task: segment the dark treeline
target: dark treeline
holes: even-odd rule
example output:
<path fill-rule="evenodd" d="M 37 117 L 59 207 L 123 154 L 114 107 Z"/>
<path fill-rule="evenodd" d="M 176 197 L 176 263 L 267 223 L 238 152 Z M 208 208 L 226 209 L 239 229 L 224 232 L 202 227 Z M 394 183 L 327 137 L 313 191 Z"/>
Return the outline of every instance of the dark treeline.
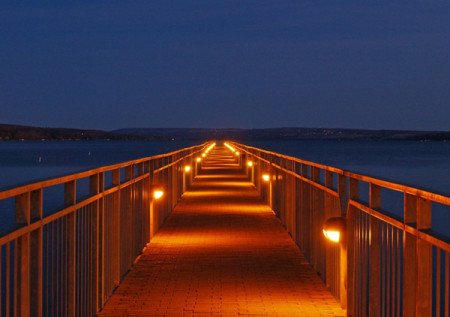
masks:
<path fill-rule="evenodd" d="M 0 124 L 0 140 L 123 140 L 202 140 L 215 139 L 220 140 L 225 139 L 244 140 L 304 140 L 313 139 L 322 140 L 326 139 L 335 140 L 438 140 L 450 140 L 450 131 L 420 131 L 386 130 L 340 129 L 316 128 L 281 128 L 259 129 L 212 129 L 178 128 L 138 128 L 122 129 L 111 131 L 36 127 L 4 124 Z"/>

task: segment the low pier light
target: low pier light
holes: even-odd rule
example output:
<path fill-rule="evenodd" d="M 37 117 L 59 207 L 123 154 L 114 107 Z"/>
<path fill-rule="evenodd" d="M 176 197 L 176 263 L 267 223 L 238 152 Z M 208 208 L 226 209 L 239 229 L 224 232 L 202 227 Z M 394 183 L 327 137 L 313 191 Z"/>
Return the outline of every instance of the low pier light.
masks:
<path fill-rule="evenodd" d="M 157 200 L 161 199 L 164 195 L 164 191 L 161 189 L 155 189 L 153 192 L 153 197 L 156 201 Z"/>
<path fill-rule="evenodd" d="M 247 166 L 249 167 L 253 167 L 253 161 L 247 161 Z"/>
<path fill-rule="evenodd" d="M 235 148 L 226 142 L 224 144 L 231 152 L 235 152 L 236 151 Z"/>
<path fill-rule="evenodd" d="M 197 163 L 200 163 L 202 159 L 201 157 L 197 157 L 196 160 Z"/>
<path fill-rule="evenodd" d="M 187 173 L 191 171 L 191 166 L 189 165 L 185 165 L 184 168 L 184 172 Z"/>
<path fill-rule="evenodd" d="M 270 174 L 268 173 L 264 173 L 262 176 L 263 181 L 268 182 L 270 181 Z"/>
<path fill-rule="evenodd" d="M 206 149 L 202 155 L 203 157 L 207 156 L 205 155 L 208 154 L 208 152 L 212 150 L 216 144 L 215 142 L 213 143 Z"/>
<path fill-rule="evenodd" d="M 323 226 L 323 233 L 326 238 L 330 241 L 336 243 L 338 243 L 343 240 L 344 234 L 345 236 L 346 226 L 346 222 L 344 218 L 342 217 L 333 217 L 326 220 Z"/>

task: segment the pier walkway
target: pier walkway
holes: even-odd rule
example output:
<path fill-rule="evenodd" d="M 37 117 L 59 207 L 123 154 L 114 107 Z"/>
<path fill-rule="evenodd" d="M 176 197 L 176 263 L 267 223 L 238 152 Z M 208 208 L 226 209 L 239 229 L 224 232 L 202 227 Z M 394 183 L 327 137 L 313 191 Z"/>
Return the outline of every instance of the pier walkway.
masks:
<path fill-rule="evenodd" d="M 171 214 L 148 245 L 133 267 L 100 312 L 99 316 L 232 316 L 240 315 L 317 316 L 344 316 L 345 312 L 327 289 L 312 266 L 308 263 L 280 221 L 265 203 L 256 189 L 236 162 L 236 157 L 224 147 L 215 147 L 202 163 L 202 168 Z"/>

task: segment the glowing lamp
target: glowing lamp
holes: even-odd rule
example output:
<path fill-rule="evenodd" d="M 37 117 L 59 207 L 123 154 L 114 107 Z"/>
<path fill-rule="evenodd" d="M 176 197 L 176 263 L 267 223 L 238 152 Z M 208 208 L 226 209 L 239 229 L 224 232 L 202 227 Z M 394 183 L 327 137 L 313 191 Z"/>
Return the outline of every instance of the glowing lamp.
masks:
<path fill-rule="evenodd" d="M 265 174 L 262 175 L 262 177 L 263 181 L 268 182 L 270 181 L 270 174 L 265 173 Z"/>
<path fill-rule="evenodd" d="M 248 167 L 252 167 L 253 166 L 253 162 L 251 161 L 247 161 L 247 165 Z"/>
<path fill-rule="evenodd" d="M 333 217 L 328 219 L 327 219 L 323 225 L 323 232 L 326 238 L 331 241 L 335 243 L 339 243 L 342 240 L 345 233 L 346 225 L 345 219 L 342 217 Z"/>
<path fill-rule="evenodd" d="M 237 156 L 241 155 L 240 154 L 240 152 L 236 151 L 235 154 Z"/>
<path fill-rule="evenodd" d="M 199 162 L 197 163 L 201 162 L 201 157 L 197 157 L 196 160 L 196 162 Z"/>
<path fill-rule="evenodd" d="M 190 172 L 191 168 L 191 166 L 189 165 L 185 165 L 184 168 L 184 172 L 187 172 L 185 173 Z"/>
<path fill-rule="evenodd" d="M 163 197 L 164 193 L 164 191 L 160 189 L 157 189 L 153 191 L 153 198 L 156 200 L 158 200 Z"/>
<path fill-rule="evenodd" d="M 203 159 L 206 155 L 204 152 L 202 155 Z"/>

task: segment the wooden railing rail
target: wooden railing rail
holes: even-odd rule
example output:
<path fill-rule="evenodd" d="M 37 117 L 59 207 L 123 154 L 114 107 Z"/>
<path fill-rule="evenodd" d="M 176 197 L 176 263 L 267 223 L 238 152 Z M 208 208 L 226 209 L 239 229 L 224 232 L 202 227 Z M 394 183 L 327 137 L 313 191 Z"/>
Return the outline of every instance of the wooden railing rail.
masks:
<path fill-rule="evenodd" d="M 0 316 L 94 316 L 101 308 L 129 270 L 135 261 L 182 195 L 182 185 L 192 177 L 180 172 L 182 164 L 193 164 L 193 157 L 205 149 L 209 143 L 199 145 L 168 153 L 98 168 L 0 191 L 0 203 L 9 203 L 10 209 L 5 211 L 15 214 L 15 229 L 0 237 Z M 155 186 L 165 188 L 165 195 L 161 202 L 153 202 L 151 190 Z M 45 197 L 58 198 L 63 206 L 53 211 L 47 210 Z"/>
<path fill-rule="evenodd" d="M 449 212 L 450 197 L 424 190 L 355 173 L 341 169 L 233 142 L 229 142 L 243 154 L 243 159 L 252 161 L 254 166 L 246 168 L 253 177 L 253 181 L 305 255 L 334 295 L 347 310 L 349 316 L 449 316 L 450 246 L 448 237 L 443 237 L 432 230 L 432 206 L 437 205 Z M 325 220 L 334 216 L 344 217 L 346 221 L 346 238 L 340 245 L 327 243 L 322 233 L 322 227 Z M 386 210 L 382 197 L 390 197 L 400 192 L 398 198 L 403 205 L 402 210 Z M 261 173 L 269 173 L 271 179 L 268 185 L 261 181 Z"/>

